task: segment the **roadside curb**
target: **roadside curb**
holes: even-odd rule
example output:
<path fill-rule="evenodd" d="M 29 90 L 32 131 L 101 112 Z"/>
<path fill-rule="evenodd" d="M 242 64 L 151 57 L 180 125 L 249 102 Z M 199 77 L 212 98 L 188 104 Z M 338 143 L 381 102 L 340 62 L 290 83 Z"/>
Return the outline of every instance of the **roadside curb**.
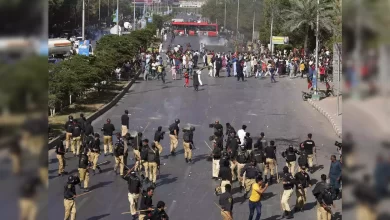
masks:
<path fill-rule="evenodd" d="M 87 117 L 87 121 L 91 123 L 100 116 L 106 112 L 114 106 L 129 90 L 134 83 L 135 83 L 139 76 L 141 72 L 142 71 L 138 71 L 138 72 L 135 76 L 124 88 L 120 93 L 113 98 L 113 100 L 102 107 L 91 115 Z M 53 139 L 48 143 L 48 150 L 52 149 L 59 143 L 61 138 L 65 136 L 65 134 L 61 134 Z"/>
<path fill-rule="evenodd" d="M 327 112 L 324 110 L 313 101 L 310 99 L 308 99 L 307 102 L 314 108 L 319 112 L 326 117 L 331 124 L 334 130 L 338 137 L 342 138 L 342 132 L 340 127 L 336 125 L 335 121 L 331 115 Z"/>

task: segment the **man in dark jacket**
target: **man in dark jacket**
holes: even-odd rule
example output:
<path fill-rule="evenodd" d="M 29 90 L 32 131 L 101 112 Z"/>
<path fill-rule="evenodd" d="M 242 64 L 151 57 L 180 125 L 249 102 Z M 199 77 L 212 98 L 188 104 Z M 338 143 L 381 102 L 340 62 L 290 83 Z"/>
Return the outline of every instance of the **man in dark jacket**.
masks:
<path fill-rule="evenodd" d="M 226 220 L 233 219 L 232 216 L 233 202 L 233 198 L 231 192 L 231 185 L 229 184 L 228 183 L 225 187 L 225 193 L 221 194 L 219 200 L 219 204 L 221 209 L 221 213 L 222 219 Z"/>
<path fill-rule="evenodd" d="M 220 71 L 222 67 L 222 59 L 218 56 L 217 56 L 215 61 L 216 67 L 216 77 L 220 77 L 219 74 Z"/>
<path fill-rule="evenodd" d="M 109 151 L 112 155 L 113 153 L 113 148 L 112 137 L 113 133 L 115 130 L 115 128 L 113 124 L 111 124 L 111 120 L 109 119 L 107 119 L 107 123 L 105 124 L 101 130 L 103 131 L 104 141 L 104 155 L 106 156 L 108 152 L 108 149 L 107 149 L 109 146 Z"/>
<path fill-rule="evenodd" d="M 169 220 L 169 218 L 166 212 L 165 211 L 165 203 L 163 201 L 159 201 L 157 204 L 157 206 L 151 213 L 151 217 L 148 219 L 153 220 Z"/>
<path fill-rule="evenodd" d="M 129 193 L 128 194 L 128 198 L 130 205 L 130 212 L 133 218 L 133 220 L 137 219 L 137 212 L 139 196 L 140 195 L 142 184 L 141 186 L 141 181 L 138 177 L 134 171 L 133 171 L 128 175 L 122 178 L 128 182 L 128 189 Z"/>
<path fill-rule="evenodd" d="M 146 193 L 142 195 L 139 209 L 142 210 L 147 210 L 145 211 L 141 211 L 139 215 L 139 220 L 147 220 L 150 216 L 151 211 L 153 211 L 152 197 L 154 193 L 154 189 L 153 187 L 149 187 Z"/>

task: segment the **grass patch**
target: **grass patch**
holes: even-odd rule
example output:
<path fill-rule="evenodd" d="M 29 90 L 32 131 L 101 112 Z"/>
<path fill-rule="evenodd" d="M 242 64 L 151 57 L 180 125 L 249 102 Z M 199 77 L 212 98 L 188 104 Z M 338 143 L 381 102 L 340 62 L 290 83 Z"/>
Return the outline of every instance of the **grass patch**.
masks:
<path fill-rule="evenodd" d="M 87 118 L 89 116 L 111 101 L 113 98 L 121 92 L 123 88 L 127 85 L 128 81 L 119 81 L 121 82 L 116 82 L 105 87 L 103 91 L 99 92 L 95 91 L 88 94 L 86 98 L 75 103 L 65 108 L 63 111 L 56 113 L 56 115 L 52 117 L 49 117 L 49 127 L 50 125 L 49 139 L 53 138 L 65 132 L 64 125 L 67 120 L 69 115 L 72 115 L 76 120 L 82 112 Z"/>

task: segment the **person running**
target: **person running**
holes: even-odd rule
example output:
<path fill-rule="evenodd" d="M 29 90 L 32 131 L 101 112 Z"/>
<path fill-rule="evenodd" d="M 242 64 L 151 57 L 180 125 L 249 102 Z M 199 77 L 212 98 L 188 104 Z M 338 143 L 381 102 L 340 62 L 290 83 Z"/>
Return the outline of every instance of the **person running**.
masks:
<path fill-rule="evenodd" d="M 249 212 L 250 210 L 249 218 L 247 219 L 251 220 L 253 219 L 255 208 L 257 213 L 255 219 L 256 220 L 260 220 L 261 214 L 261 209 L 262 205 L 260 199 L 261 201 L 261 196 L 265 191 L 268 187 L 268 183 L 266 183 L 264 187 L 262 187 L 263 181 L 263 180 L 260 174 L 259 176 L 256 177 L 256 183 L 253 184 L 251 194 L 249 200 Z"/>
<path fill-rule="evenodd" d="M 189 88 L 189 79 L 190 77 L 187 71 L 184 73 L 184 77 L 185 81 L 184 87 Z"/>

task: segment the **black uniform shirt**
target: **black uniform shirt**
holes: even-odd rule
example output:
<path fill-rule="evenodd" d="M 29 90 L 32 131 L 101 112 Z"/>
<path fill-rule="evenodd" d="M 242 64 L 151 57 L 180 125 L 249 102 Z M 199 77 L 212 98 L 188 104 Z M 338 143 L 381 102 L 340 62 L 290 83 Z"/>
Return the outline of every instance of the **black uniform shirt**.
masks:
<path fill-rule="evenodd" d="M 253 142 L 252 138 L 250 137 L 246 137 L 245 140 L 246 140 L 245 145 L 245 149 L 248 150 L 252 150 Z"/>
<path fill-rule="evenodd" d="M 73 126 L 73 122 L 72 121 L 68 121 L 64 124 L 66 125 L 64 126 L 67 133 L 72 133 L 72 130 L 71 130 Z"/>
<path fill-rule="evenodd" d="M 72 137 L 80 137 L 82 129 L 79 124 L 78 125 L 77 123 L 73 125 L 71 129 Z"/>
<path fill-rule="evenodd" d="M 152 197 L 148 195 L 145 193 L 146 194 L 142 195 L 139 209 L 142 210 L 147 210 L 148 208 L 152 208 L 153 204 L 152 206 Z M 145 214 L 149 212 L 150 211 L 144 211 L 139 213 L 144 214 Z"/>
<path fill-rule="evenodd" d="M 246 164 L 242 170 L 241 171 L 240 176 L 241 178 L 246 171 L 246 178 L 249 179 L 255 179 L 259 174 L 259 173 L 258 169 L 254 166 L 253 166 L 250 164 Z"/>
<path fill-rule="evenodd" d="M 313 140 L 307 140 L 303 142 L 304 150 L 305 148 L 306 153 L 310 155 L 311 154 L 313 154 L 313 149 L 315 146 L 315 144 Z"/>
<path fill-rule="evenodd" d="M 289 182 L 287 183 L 283 183 L 283 186 L 284 190 L 289 190 L 293 188 L 294 186 L 295 179 L 294 178 L 291 173 L 284 173 L 283 176 L 283 182 Z"/>
<path fill-rule="evenodd" d="M 212 154 L 213 154 L 213 159 L 218 160 L 222 159 L 221 158 L 221 149 L 217 147 L 214 147 Z"/>
<path fill-rule="evenodd" d="M 176 134 L 179 135 L 179 128 L 178 124 L 175 123 L 173 124 L 174 128 L 172 131 L 170 131 L 171 136 L 172 135 L 174 135 L 174 131 L 176 130 Z"/>
<path fill-rule="evenodd" d="M 88 157 L 86 154 L 81 154 L 80 158 L 79 159 L 79 168 L 87 169 L 88 167 L 88 162 L 89 164 Z"/>
<path fill-rule="evenodd" d="M 114 125 L 110 123 L 106 123 L 105 125 L 104 123 L 103 130 L 103 135 L 106 136 L 112 136 L 115 129 Z"/>
<path fill-rule="evenodd" d="M 123 126 L 127 126 L 125 127 L 129 128 L 129 116 L 126 114 L 125 114 L 121 116 L 121 125 Z"/>
<path fill-rule="evenodd" d="M 267 146 L 265 149 L 266 158 L 276 159 L 276 155 L 275 154 L 276 150 L 276 146 Z"/>
<path fill-rule="evenodd" d="M 302 186 L 302 188 L 307 188 L 309 186 L 310 182 L 310 178 L 308 174 L 306 173 L 303 174 L 302 172 L 299 172 L 295 174 L 296 185 L 298 186 L 300 183 Z"/>
<path fill-rule="evenodd" d="M 100 139 L 95 139 L 93 142 L 92 147 L 92 151 L 96 153 L 100 153 Z"/>
<path fill-rule="evenodd" d="M 224 167 L 223 165 L 220 169 L 219 174 L 218 176 L 223 180 L 227 180 L 231 182 L 232 180 L 232 176 L 231 169 L 228 167 Z"/>
<path fill-rule="evenodd" d="M 56 147 L 56 151 L 55 149 L 56 153 L 56 154 L 63 155 L 65 154 L 65 148 L 62 141 L 60 141 L 60 142 Z"/>
<path fill-rule="evenodd" d="M 226 192 L 222 194 L 221 194 L 219 198 L 219 204 L 224 211 L 232 212 L 233 208 L 233 198 L 231 194 L 232 193 Z"/>
<path fill-rule="evenodd" d="M 154 141 L 160 142 L 161 140 L 161 138 L 162 132 L 157 130 L 155 133 L 154 137 Z"/>
<path fill-rule="evenodd" d="M 94 130 L 92 125 L 90 124 L 86 124 L 85 129 L 85 135 L 89 136 L 90 135 L 94 133 Z"/>
<path fill-rule="evenodd" d="M 138 177 L 127 176 L 126 178 L 128 182 L 128 189 L 129 193 L 135 194 L 139 194 L 140 192 L 141 186 L 142 188 L 141 181 Z"/>
<path fill-rule="evenodd" d="M 262 151 L 258 149 L 254 149 L 251 153 L 251 159 L 255 159 L 256 161 L 256 163 L 264 163 L 266 160 L 265 153 Z"/>

